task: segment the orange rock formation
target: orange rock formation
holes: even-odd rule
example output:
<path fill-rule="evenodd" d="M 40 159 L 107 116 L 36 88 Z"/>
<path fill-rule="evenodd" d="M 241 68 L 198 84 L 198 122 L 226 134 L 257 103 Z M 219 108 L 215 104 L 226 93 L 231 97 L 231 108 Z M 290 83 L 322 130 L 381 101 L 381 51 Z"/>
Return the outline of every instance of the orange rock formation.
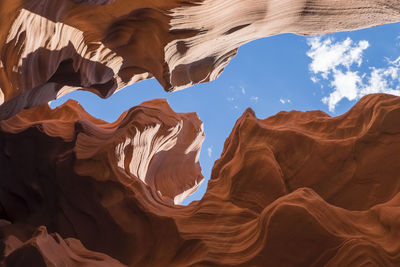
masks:
<path fill-rule="evenodd" d="M 73 90 L 88 90 L 106 98 L 125 86 L 154 76 L 168 92 L 184 88 L 196 83 L 204 82 L 215 79 L 234 55 L 240 45 L 255 39 L 288 32 L 307 35 L 355 29 L 400 21 L 399 0 L 199 0 L 182 1 L 174 0 L 137 1 L 124 0 L 3 0 L 0 5 L 0 119 L 7 119 L 22 109 L 43 104 Z"/>
<path fill-rule="evenodd" d="M 400 149 L 400 97 L 378 94 L 364 97 L 347 113 L 338 117 L 331 117 L 321 111 L 299 112 L 282 112 L 263 120 L 257 119 L 252 110 L 247 110 L 237 122 L 226 142 L 221 157 L 215 164 L 204 198 L 187 206 L 174 206 L 202 181 L 197 156 L 203 136 L 201 123 L 195 114 L 175 114 L 162 99 L 147 102 L 124 113 L 118 121 L 109 124 L 88 115 L 76 102 L 71 101 L 52 111 L 46 105 L 26 110 L 1 123 L 0 164 L 0 213 L 4 255 L 1 262 L 8 266 L 58 266 L 61 262 L 73 266 L 365 266 L 400 266 L 400 179 L 400 160 L 398 156 Z"/>
<path fill-rule="evenodd" d="M 46 103 L 73 90 L 87 90 L 105 98 L 128 85 L 154 76 L 168 92 L 217 78 L 241 45 L 255 39 L 288 32 L 307 35 L 355 29 L 400 21 L 399 0 L 202 0 L 198 1 L 65 0 L 4 0 L 0 4 L 0 266 L 10 266 L 376 266 L 400 266 L 400 157 L 400 98 L 381 94 L 365 97 L 346 114 L 333 118 L 320 111 L 300 112 L 282 112 L 264 120 L 257 119 L 252 110 L 247 110 L 237 122 L 225 145 L 221 158 L 216 162 L 204 198 L 187 206 L 176 205 L 197 189 L 203 180 L 198 159 L 204 135 L 201 122 L 195 113 L 176 114 L 164 100 L 153 100 L 128 110 L 113 124 L 89 116 L 74 100 L 52 111 Z"/>

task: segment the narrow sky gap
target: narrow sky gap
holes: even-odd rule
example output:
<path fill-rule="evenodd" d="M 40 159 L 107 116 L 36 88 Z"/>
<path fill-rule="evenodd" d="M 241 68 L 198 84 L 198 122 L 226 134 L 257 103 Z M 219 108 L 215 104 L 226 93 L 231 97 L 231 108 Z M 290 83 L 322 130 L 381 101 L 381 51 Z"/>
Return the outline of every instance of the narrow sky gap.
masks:
<path fill-rule="evenodd" d="M 400 23 L 357 31 L 332 34 L 320 37 L 320 42 L 330 39 L 332 44 L 341 44 L 349 38 L 354 47 L 361 47 L 361 62 L 357 61 L 349 66 L 343 64 L 336 66 L 337 74 L 343 73 L 344 77 L 335 76 L 332 67 L 328 74 L 323 77 L 322 73 L 312 69 L 313 58 L 309 56 L 311 38 L 290 34 L 285 34 L 257 40 L 241 47 L 238 54 L 227 67 L 220 77 L 215 81 L 172 93 L 166 93 L 155 79 L 140 82 L 124 89 L 105 100 L 87 92 L 74 92 L 51 103 L 52 107 L 58 106 L 70 98 L 78 100 L 87 111 L 94 116 L 110 122 L 116 120 L 122 112 L 145 101 L 156 98 L 166 98 L 175 112 L 196 112 L 204 123 L 205 137 L 200 156 L 200 161 L 205 180 L 196 193 L 186 199 L 182 204 L 186 205 L 192 201 L 200 199 L 204 194 L 214 161 L 220 157 L 225 140 L 231 131 L 234 124 L 247 107 L 251 107 L 259 118 L 265 118 L 283 110 L 299 110 L 303 111 L 319 109 L 333 116 L 339 115 L 347 111 L 362 95 L 362 90 L 373 84 L 382 88 L 397 90 L 399 85 L 399 77 L 391 73 L 387 75 L 383 72 L 391 67 L 400 56 Z M 329 101 L 334 93 L 341 90 L 346 93 L 346 88 L 354 90 L 349 94 L 335 99 L 333 109 Z M 355 86 L 343 88 L 353 78 Z M 382 69 L 380 76 L 373 71 Z M 342 78 L 342 86 L 337 78 Z"/>

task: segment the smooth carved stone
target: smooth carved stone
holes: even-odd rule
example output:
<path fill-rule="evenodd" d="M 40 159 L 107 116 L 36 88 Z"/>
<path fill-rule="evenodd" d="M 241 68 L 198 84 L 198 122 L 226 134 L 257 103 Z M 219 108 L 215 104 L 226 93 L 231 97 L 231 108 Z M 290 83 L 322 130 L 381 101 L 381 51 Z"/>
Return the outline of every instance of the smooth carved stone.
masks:
<path fill-rule="evenodd" d="M 215 163 L 206 193 L 202 199 L 187 206 L 174 205 L 198 186 L 202 179 L 198 162 L 198 154 L 203 136 L 201 123 L 195 114 L 175 114 L 162 99 L 147 102 L 126 112 L 113 124 L 89 116 L 76 102 L 70 101 L 53 111 L 45 105 L 27 110 L 1 123 L 0 154 L 0 232 L 3 239 L 1 264 L 21 267 L 19 259 L 29 259 L 32 266 L 54 266 L 54 262 L 70 263 L 75 266 L 216 266 L 400 266 L 400 179 L 400 141 L 400 98 L 382 94 L 365 96 L 347 113 L 338 117 L 331 117 L 321 111 L 299 112 L 281 112 L 267 119 L 257 119 L 252 110 L 247 110 L 237 122 L 226 142 L 220 159 Z"/>
<path fill-rule="evenodd" d="M 105 98 L 128 85 L 144 79 L 155 77 L 167 92 L 182 89 L 191 85 L 216 79 L 237 51 L 238 47 L 250 41 L 260 38 L 287 32 L 308 35 L 356 29 L 400 21 L 400 13 L 398 0 L 224 0 L 182 1 L 172 0 L 143 1 L 121 0 L 113 1 L 29 0 L 3 1 L 0 6 L 0 119 L 6 119 L 23 109 L 43 104 L 74 90 L 81 89 L 90 91 Z"/>
<path fill-rule="evenodd" d="M 84 4 L 92 4 L 103 5 L 112 3 L 116 0 L 72 0 L 76 3 L 81 4 L 83 3 Z"/>
<path fill-rule="evenodd" d="M 6 258 L 4 262 L 6 266 L 13 266 L 17 267 L 26 266 L 33 266 L 37 267 L 48 266 L 82 266 L 105 267 L 115 266 L 116 267 L 121 267 L 125 266 L 118 261 L 104 254 L 88 250 L 82 245 L 80 241 L 73 238 L 68 238 L 64 239 L 56 233 L 48 234 L 45 227 L 41 226 L 33 235 L 31 239 L 23 243 L 12 235 L 8 237 L 10 238 L 5 242 L 10 246 L 6 249 L 12 249 L 12 252 L 5 251 Z M 11 248 L 10 244 L 16 246 Z"/>

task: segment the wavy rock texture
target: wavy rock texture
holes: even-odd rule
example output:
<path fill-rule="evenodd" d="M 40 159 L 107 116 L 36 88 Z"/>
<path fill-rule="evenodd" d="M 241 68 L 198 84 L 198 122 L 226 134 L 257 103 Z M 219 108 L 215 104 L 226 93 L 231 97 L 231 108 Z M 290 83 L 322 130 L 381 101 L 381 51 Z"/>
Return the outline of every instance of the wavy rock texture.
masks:
<path fill-rule="evenodd" d="M 98 0 L 19 0 L 17 1 L 3 1 L 0 5 L 0 102 L 0 119 L 7 119 L 22 109 L 43 104 L 74 90 L 88 90 L 102 97 L 107 97 L 129 84 L 152 77 L 156 78 L 167 91 L 181 89 L 196 83 L 205 82 L 216 78 L 236 52 L 238 47 L 252 40 L 259 38 L 287 32 L 307 35 L 355 29 L 400 21 L 399 5 L 397 0 L 222 0 L 183 1 L 173 0 L 164 1 Z"/>
<path fill-rule="evenodd" d="M 42 226 L 34 233 L 32 238 L 23 243 L 14 236 L 10 236 L 6 242 L 5 253 L 7 257 L 4 263 L 7 266 L 69 266 L 95 266 L 99 267 L 120 266 L 124 266 L 124 265 L 106 255 L 88 250 L 84 248 L 80 241 L 73 238 L 62 239 L 58 234 L 48 234 L 44 226 Z"/>
<path fill-rule="evenodd" d="M 3 238 L 3 263 L 7 266 L 20 266 L 18 260 L 24 255 L 38 266 L 53 266 L 59 262 L 67 262 L 74 266 L 90 265 L 101 266 L 254 266 L 400 266 L 400 179 L 400 160 L 398 156 L 400 149 L 400 97 L 378 94 L 365 97 L 346 114 L 333 118 L 320 111 L 302 112 L 282 112 L 263 120 L 257 119 L 251 110 L 246 111 L 236 124 L 224 147 L 221 157 L 215 164 L 204 198 L 187 206 L 173 205 L 199 184 L 202 179 L 197 157 L 203 135 L 201 124 L 195 114 L 175 114 L 162 99 L 147 102 L 126 112 L 114 123 L 109 124 L 89 116 L 77 103 L 70 101 L 55 110 L 42 106 L 27 110 L 1 123 L 0 168 L 3 172 L 0 179 L 0 227 Z"/>

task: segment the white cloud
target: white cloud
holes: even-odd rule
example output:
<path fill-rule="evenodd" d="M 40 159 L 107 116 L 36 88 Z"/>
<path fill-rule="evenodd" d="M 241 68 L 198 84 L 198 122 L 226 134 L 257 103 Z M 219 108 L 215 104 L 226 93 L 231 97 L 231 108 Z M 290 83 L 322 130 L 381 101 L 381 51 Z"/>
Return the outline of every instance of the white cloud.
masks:
<path fill-rule="evenodd" d="M 241 92 L 244 96 L 246 93 L 246 91 L 244 87 L 241 87 Z"/>
<path fill-rule="evenodd" d="M 213 150 L 212 151 L 212 147 L 208 147 L 207 150 L 208 157 L 211 158 Z"/>
<path fill-rule="evenodd" d="M 349 38 L 342 42 L 335 42 L 331 37 L 323 40 L 319 37 L 315 38 L 310 38 L 308 42 L 310 49 L 307 54 L 312 60 L 309 67 L 313 75 L 310 79 L 315 83 L 322 83 L 324 80 L 329 81 L 329 85 L 333 90 L 330 95 L 322 98 L 322 102 L 328 105 L 330 111 L 334 112 L 336 105 L 343 99 L 354 100 L 358 99 L 367 94 L 374 93 L 386 93 L 400 95 L 400 87 L 399 82 L 400 70 L 400 57 L 393 61 L 387 60 L 387 66 L 383 68 L 377 68 L 371 67 L 369 73 L 362 73 L 358 70 L 352 70 L 361 66 L 363 57 L 363 51 L 369 47 L 369 43 L 365 40 L 355 43 Z"/>
<path fill-rule="evenodd" d="M 335 90 L 327 97 L 323 97 L 322 101 L 329 106 L 329 109 L 332 113 L 335 109 L 335 107 L 339 101 L 346 97 L 349 101 L 357 99 L 358 95 L 359 87 L 362 83 L 361 78 L 359 77 L 357 72 L 348 71 L 344 73 L 339 70 L 334 73 L 333 82 L 332 80 L 331 85 Z"/>
<path fill-rule="evenodd" d="M 234 101 L 234 97 L 229 97 L 228 96 L 227 101 L 232 102 Z"/>
<path fill-rule="evenodd" d="M 348 38 L 342 42 L 334 42 L 333 38 L 328 38 L 324 40 L 320 37 L 316 37 L 308 39 L 308 43 L 311 48 L 306 54 L 312 59 L 312 63 L 310 65 L 310 70 L 315 74 L 320 74 L 321 72 L 322 77 L 326 79 L 331 71 L 333 71 L 339 66 L 345 66 L 348 70 L 353 64 L 357 64 L 359 67 L 362 63 L 362 57 L 363 51 L 369 47 L 368 41 L 362 40 L 356 44 L 349 38 Z"/>
<path fill-rule="evenodd" d="M 400 71 L 400 64 L 398 63 L 391 62 L 391 65 L 386 68 L 371 68 L 372 72 L 368 78 L 368 83 L 363 85 L 360 91 L 360 96 L 373 93 L 386 93 L 396 95 L 400 95 L 400 87 L 398 78 Z M 397 87 L 396 85 L 397 82 Z"/>
<path fill-rule="evenodd" d="M 254 102 L 258 102 L 259 98 L 258 96 L 251 96 L 250 99 L 250 101 Z"/>
<path fill-rule="evenodd" d="M 281 104 L 291 103 L 291 100 L 289 99 L 280 98 L 282 99 L 278 100 L 282 103 Z"/>
<path fill-rule="evenodd" d="M 319 79 L 314 76 L 313 76 L 310 78 L 313 83 L 318 83 L 319 81 Z"/>

